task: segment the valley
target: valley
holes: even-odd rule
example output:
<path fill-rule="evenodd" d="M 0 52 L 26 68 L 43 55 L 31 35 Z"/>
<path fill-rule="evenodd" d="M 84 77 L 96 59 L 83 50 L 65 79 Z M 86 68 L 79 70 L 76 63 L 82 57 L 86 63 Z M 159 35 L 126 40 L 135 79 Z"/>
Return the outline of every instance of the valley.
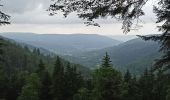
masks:
<path fill-rule="evenodd" d="M 38 48 L 45 54 L 55 54 L 73 63 L 79 64 L 88 67 L 86 68 L 94 69 L 100 67 L 101 58 L 105 55 L 106 51 L 109 54 L 114 68 L 115 68 L 124 72 L 128 69 L 134 74 L 138 74 L 142 73 L 145 69 L 151 67 L 154 63 L 155 59 L 158 59 L 161 54 L 160 52 L 159 54 L 159 46 L 160 45 L 155 42 L 151 41 L 146 41 L 148 42 L 136 37 L 134 40 L 134 36 L 122 36 L 122 38 L 126 38 L 128 40 L 126 41 L 122 42 L 119 35 L 119 37 L 117 36 L 110 38 L 109 37 L 92 34 L 86 34 L 88 35 L 80 34 L 56 34 L 58 35 L 50 34 L 45 34 L 25 33 L 1 33 L 0 35 L 5 36 L 3 37 L 9 38 L 23 45 L 26 45 L 30 47 L 32 46 Z"/>

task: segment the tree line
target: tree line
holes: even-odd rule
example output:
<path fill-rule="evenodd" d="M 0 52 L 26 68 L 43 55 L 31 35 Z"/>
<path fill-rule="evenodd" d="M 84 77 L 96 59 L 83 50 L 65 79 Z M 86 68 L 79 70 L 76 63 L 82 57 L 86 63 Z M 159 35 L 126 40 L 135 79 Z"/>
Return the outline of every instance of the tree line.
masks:
<path fill-rule="evenodd" d="M 77 70 L 76 66 L 71 65 L 70 63 L 64 64 L 58 56 L 56 59 L 52 72 L 49 72 L 48 68 L 41 59 L 38 65 L 35 70 L 31 72 L 25 71 L 14 71 L 13 74 L 7 77 L 2 67 L 0 67 L 0 99 L 5 100 L 170 100 L 170 78 L 168 72 L 162 72 L 160 69 L 156 72 L 151 69 L 146 69 L 141 76 L 132 75 L 127 69 L 127 73 L 122 73 L 114 69 L 113 64 L 112 66 L 108 53 L 103 57 L 102 63 L 100 67 L 92 71 L 91 77 L 85 77 Z"/>

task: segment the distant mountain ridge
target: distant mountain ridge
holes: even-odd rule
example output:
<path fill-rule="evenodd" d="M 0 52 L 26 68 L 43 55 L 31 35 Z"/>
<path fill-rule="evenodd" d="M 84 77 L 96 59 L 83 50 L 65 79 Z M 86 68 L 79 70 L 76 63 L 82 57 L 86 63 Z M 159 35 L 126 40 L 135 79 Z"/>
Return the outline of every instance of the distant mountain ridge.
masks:
<path fill-rule="evenodd" d="M 103 36 L 92 34 L 45 34 L 41 35 L 43 34 L 25 33 L 2 33 L 4 34 L 0 34 L 1 35 L 15 40 L 19 42 L 23 42 L 32 46 L 40 48 L 44 48 L 44 50 L 49 50 L 52 52 L 59 54 L 63 58 L 73 63 L 75 63 L 83 65 L 92 69 L 97 67 L 101 64 L 101 60 L 107 51 L 110 56 L 111 60 L 114 67 L 118 69 L 118 70 L 125 71 L 128 69 L 134 74 L 139 74 L 143 72 L 145 68 L 151 67 L 153 64 L 155 59 L 159 58 L 162 54 L 159 52 L 160 46 L 158 43 L 151 41 L 145 41 L 139 38 L 137 38 L 124 42 L 119 41 Z"/>
<path fill-rule="evenodd" d="M 5 37 L 13 39 L 17 41 L 21 42 L 21 41 L 26 43 L 37 47 L 41 47 L 49 50 L 58 54 L 65 55 L 70 55 L 75 54 L 78 52 L 85 52 L 94 50 L 101 49 L 108 47 L 114 46 L 119 44 L 123 42 L 113 39 L 109 38 L 109 37 L 97 35 L 95 34 L 43 34 L 25 33 L 1 33 L 0 35 L 4 36 Z"/>

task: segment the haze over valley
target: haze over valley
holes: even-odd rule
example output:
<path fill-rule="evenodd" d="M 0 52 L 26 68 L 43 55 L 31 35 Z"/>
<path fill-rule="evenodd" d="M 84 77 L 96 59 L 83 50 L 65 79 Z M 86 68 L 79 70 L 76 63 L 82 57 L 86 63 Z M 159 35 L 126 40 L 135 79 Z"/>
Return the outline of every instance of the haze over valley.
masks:
<path fill-rule="evenodd" d="M 91 69 L 97 68 L 101 63 L 101 59 L 106 52 L 110 55 L 112 63 L 114 67 L 122 71 L 126 71 L 128 69 L 135 73 L 142 73 L 144 69 L 150 66 L 155 62 L 153 61 L 161 55 L 158 51 L 159 51 L 159 45 L 155 42 L 151 41 L 147 41 L 147 42 L 133 35 L 111 36 L 105 36 L 94 34 L 45 34 L 27 33 L 23 33 L 11 32 L 9 33 L 0 33 L 0 35 L 13 40 L 19 43 L 25 43 L 25 44 L 39 48 L 42 52 L 46 52 L 47 54 L 54 53 L 71 62 L 74 63 L 80 64 L 87 67 Z"/>

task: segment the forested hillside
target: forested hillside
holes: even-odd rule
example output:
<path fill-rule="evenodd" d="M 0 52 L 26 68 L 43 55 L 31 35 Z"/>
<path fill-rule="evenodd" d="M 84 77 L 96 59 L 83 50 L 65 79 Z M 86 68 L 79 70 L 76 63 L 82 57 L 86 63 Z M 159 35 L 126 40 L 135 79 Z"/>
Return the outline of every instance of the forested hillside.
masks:
<path fill-rule="evenodd" d="M 55 61 L 57 57 L 54 53 L 52 53 L 47 50 L 41 48 L 37 48 L 26 44 L 20 43 L 18 43 L 12 40 L 5 38 L 1 37 L 0 36 L 1 40 L 0 42 L 2 43 L 1 49 L 3 52 L 1 56 L 2 61 L 0 63 L 1 67 L 2 67 L 9 73 L 14 70 L 25 71 L 25 70 L 31 72 L 36 70 L 38 65 L 40 62 L 41 59 L 47 67 L 50 72 L 54 69 L 53 68 Z M 82 66 L 80 65 L 72 64 L 70 65 L 75 66 L 79 69 L 78 70 L 85 74 L 89 72 L 88 68 Z M 66 65 L 69 62 L 65 60 L 63 60 L 65 59 L 60 58 L 62 62 Z"/>
<path fill-rule="evenodd" d="M 81 68 L 82 66 L 71 64 L 58 57 L 45 56 L 41 53 L 39 49 L 30 50 L 26 47 L 24 48 L 17 44 L 12 43 L 7 40 L 0 40 L 1 49 L 0 80 L 0 99 L 5 100 L 169 100 L 169 94 L 170 96 L 169 87 L 170 82 L 167 74 L 160 71 L 154 72 L 150 69 L 146 69 L 141 75 L 137 77 L 131 74 L 128 69 L 125 74 L 123 74 L 115 69 L 114 68 L 111 63 L 109 55 L 106 53 L 104 57 L 100 58 L 102 59 L 100 66 L 94 70 L 93 70 L 91 74 L 85 73 L 90 75 L 88 77 L 82 74 L 86 71 L 81 69 L 79 72 L 77 68 Z"/>
<path fill-rule="evenodd" d="M 125 72 L 128 68 L 132 73 L 136 74 L 140 74 L 145 70 L 143 69 L 148 68 L 153 65 L 155 59 L 160 58 L 158 57 L 162 54 L 158 52 L 159 50 L 159 46 L 156 42 L 150 41 L 145 41 L 141 39 L 138 38 L 130 40 L 126 42 L 121 43 L 121 42 L 116 40 L 117 36 L 113 37 L 116 39 L 110 39 L 110 38 L 98 35 L 90 34 L 92 35 L 86 34 L 87 35 L 79 34 L 69 34 L 71 35 L 65 34 L 67 35 L 61 34 L 56 35 L 54 34 L 44 34 L 24 33 L 0 33 L 4 36 L 13 39 L 22 45 L 25 43 L 29 46 L 30 44 L 30 48 L 32 45 L 36 47 L 41 48 L 41 52 L 43 52 L 48 54 L 48 51 L 46 52 L 46 49 L 51 51 L 54 53 L 56 53 L 61 56 L 65 59 L 73 63 L 77 63 L 85 66 L 91 68 L 96 68 L 96 66 L 100 65 L 101 59 L 101 57 L 106 53 L 104 52 L 108 52 L 111 58 L 113 65 L 115 65 L 117 69 Z M 131 38 L 131 36 L 124 36 L 124 38 Z"/>
<path fill-rule="evenodd" d="M 81 64 L 87 66 L 91 68 L 94 68 L 100 65 L 101 59 L 100 59 L 107 51 L 112 61 L 112 63 L 115 67 L 116 68 L 122 71 L 126 71 L 128 69 L 133 73 L 138 74 L 143 72 L 145 68 L 148 68 L 153 65 L 154 61 L 154 60 L 159 58 L 161 54 L 159 51 L 159 44 L 155 42 L 151 41 L 145 41 L 139 38 L 135 39 L 133 39 L 124 43 L 120 44 L 116 46 L 111 47 L 99 50 L 97 50 L 89 52 L 81 53 L 77 53 L 76 55 L 70 56 L 66 56 L 65 58 L 70 61 L 73 62 Z"/>

